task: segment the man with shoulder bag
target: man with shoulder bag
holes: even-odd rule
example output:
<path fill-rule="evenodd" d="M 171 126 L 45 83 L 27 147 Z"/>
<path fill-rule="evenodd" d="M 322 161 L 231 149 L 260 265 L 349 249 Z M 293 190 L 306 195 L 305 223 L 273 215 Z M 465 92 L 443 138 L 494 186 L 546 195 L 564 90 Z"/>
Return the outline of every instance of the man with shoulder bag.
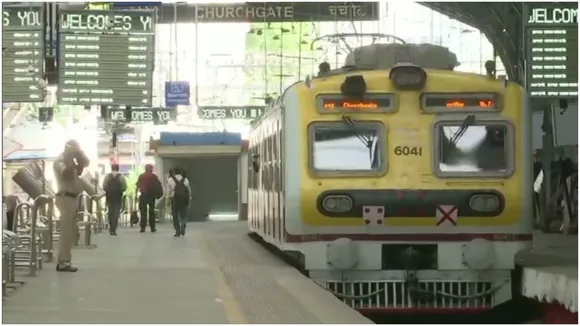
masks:
<path fill-rule="evenodd" d="M 190 184 L 183 171 L 179 168 L 175 168 L 173 175 L 170 176 L 168 183 L 168 196 L 171 200 L 172 215 L 173 219 L 173 224 L 176 232 L 174 236 L 177 237 L 184 236 L 185 234 L 186 225 L 188 218 L 187 214 L 191 196 L 191 189 Z"/>
<path fill-rule="evenodd" d="M 106 201 L 108 212 L 109 231 L 110 235 L 117 236 L 116 232 L 123 202 L 123 194 L 127 189 L 126 181 L 123 175 L 119 171 L 119 164 L 111 164 L 111 173 L 107 174 L 104 180 L 103 185 L 106 195 Z"/>

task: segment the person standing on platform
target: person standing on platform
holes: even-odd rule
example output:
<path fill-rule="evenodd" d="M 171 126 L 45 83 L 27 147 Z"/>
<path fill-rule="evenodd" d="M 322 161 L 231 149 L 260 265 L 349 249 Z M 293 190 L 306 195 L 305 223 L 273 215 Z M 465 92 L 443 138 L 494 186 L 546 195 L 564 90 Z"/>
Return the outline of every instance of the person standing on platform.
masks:
<path fill-rule="evenodd" d="M 106 201 L 108 213 L 109 230 L 110 235 L 117 236 L 116 232 L 123 202 L 123 194 L 127 189 L 126 181 L 123 175 L 119 171 L 119 164 L 111 164 L 111 172 L 104 177 L 103 188 L 106 194 Z"/>
<path fill-rule="evenodd" d="M 58 262 L 55 269 L 60 272 L 75 272 L 79 269 L 71 265 L 72 254 L 71 250 L 77 234 L 77 225 L 78 197 L 83 191 L 81 183 L 80 176 L 85 168 L 89 166 L 89 160 L 81 149 L 77 141 L 73 140 L 66 141 L 64 152 L 53 162 L 53 167 L 58 189 L 55 200 L 55 204 L 60 212 L 60 237 L 58 247 Z"/>
<path fill-rule="evenodd" d="M 15 215 L 16 208 L 19 203 L 19 200 L 17 196 L 13 195 L 8 195 L 10 196 L 3 196 L 3 202 L 6 206 L 6 220 L 7 224 L 5 226 L 4 230 L 16 231 L 16 227 L 14 219 Z"/>
<path fill-rule="evenodd" d="M 168 196 L 171 200 L 171 204 L 173 223 L 175 230 L 175 237 L 184 236 L 185 234 L 186 225 L 188 218 L 187 213 L 191 196 L 191 191 L 190 184 L 183 171 L 179 168 L 175 168 L 173 171 L 173 175 L 170 174 L 170 178 L 168 182 Z"/>
<path fill-rule="evenodd" d="M 157 199 L 163 197 L 163 187 L 157 175 L 153 173 L 153 167 L 150 163 L 145 166 L 145 172 L 139 175 L 136 185 L 139 192 L 140 192 L 139 201 L 140 221 L 141 233 L 145 232 L 147 224 L 147 219 L 148 217 L 150 229 L 152 233 L 156 232 L 155 222 L 155 204 Z"/>

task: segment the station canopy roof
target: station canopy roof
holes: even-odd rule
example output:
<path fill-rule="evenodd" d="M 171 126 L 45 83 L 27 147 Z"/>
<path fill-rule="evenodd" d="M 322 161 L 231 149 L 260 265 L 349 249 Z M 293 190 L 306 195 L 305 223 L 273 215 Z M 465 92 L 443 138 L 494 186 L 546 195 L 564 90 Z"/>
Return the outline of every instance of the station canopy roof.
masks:
<path fill-rule="evenodd" d="M 506 73 L 511 80 L 519 81 L 520 77 L 518 69 L 523 63 L 520 52 L 517 50 L 521 48 L 522 28 L 523 3 L 495 2 L 417 2 L 430 9 L 445 15 L 477 29 L 484 33 L 494 46 L 506 69 Z M 85 5 L 84 3 L 68 3 L 62 6 L 68 9 L 79 8 Z"/>
<path fill-rule="evenodd" d="M 523 9 L 523 3 L 495 2 L 418 2 L 423 6 L 478 29 L 487 37 L 494 46 L 506 69 L 506 72 L 510 80 L 519 81 L 521 73 L 517 70 L 523 63 L 521 56 L 521 51 L 518 51 L 522 44 L 521 38 L 523 37 L 522 23 Z"/>

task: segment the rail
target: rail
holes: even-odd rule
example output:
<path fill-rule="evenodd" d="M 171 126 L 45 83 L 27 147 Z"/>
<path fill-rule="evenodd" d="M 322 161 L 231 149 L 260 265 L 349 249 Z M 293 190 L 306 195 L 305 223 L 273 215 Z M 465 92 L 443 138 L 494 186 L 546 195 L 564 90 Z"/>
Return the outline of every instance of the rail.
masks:
<path fill-rule="evenodd" d="M 91 212 L 92 200 L 91 196 L 85 193 L 81 193 L 78 197 L 78 209 L 76 218 L 77 218 L 76 236 L 75 238 L 74 245 L 78 247 L 93 249 L 97 246 L 91 243 L 92 237 L 92 231 L 97 228 L 98 222 L 98 218 Z M 81 233 L 81 228 L 84 232 L 84 240 L 83 244 L 80 243 Z"/>
<path fill-rule="evenodd" d="M 45 210 L 42 215 L 37 215 L 37 230 L 41 236 L 43 240 L 41 251 L 42 256 L 44 257 L 46 262 L 52 262 L 54 258 L 55 223 L 54 219 L 55 209 L 55 205 L 54 198 L 49 196 L 41 195 L 35 199 L 35 204 L 39 205 L 44 205 Z M 39 209 L 43 207 L 42 206 L 39 207 Z"/>
<path fill-rule="evenodd" d="M 30 203 L 19 203 L 15 209 L 15 214 L 14 218 L 15 220 L 14 226 L 16 229 L 21 245 L 16 251 L 17 259 L 17 263 L 22 263 L 21 265 L 27 264 L 30 276 L 36 275 L 38 267 L 36 227 L 38 212 Z M 26 212 L 30 219 L 24 220 L 23 212 Z"/>

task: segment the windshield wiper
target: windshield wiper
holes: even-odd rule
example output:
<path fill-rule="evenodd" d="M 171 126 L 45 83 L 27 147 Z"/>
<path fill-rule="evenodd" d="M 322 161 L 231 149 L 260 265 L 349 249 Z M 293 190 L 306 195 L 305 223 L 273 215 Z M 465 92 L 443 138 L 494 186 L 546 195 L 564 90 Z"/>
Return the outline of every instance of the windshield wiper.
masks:
<path fill-rule="evenodd" d="M 373 167 L 378 164 L 376 156 L 376 154 L 374 158 L 373 156 L 373 151 L 372 149 L 374 141 L 373 137 L 368 136 L 359 134 L 355 128 L 356 124 L 355 120 L 343 114 L 342 118 L 343 122 L 349 126 L 352 127 L 352 130 L 357 138 L 359 139 L 368 150 L 369 154 L 369 159 Z"/>
<path fill-rule="evenodd" d="M 469 127 L 473 125 L 475 122 L 475 115 L 471 114 L 470 114 L 463 120 L 462 124 L 458 130 L 452 135 L 450 142 L 452 145 L 456 145 L 457 143 L 465 133 Z"/>

